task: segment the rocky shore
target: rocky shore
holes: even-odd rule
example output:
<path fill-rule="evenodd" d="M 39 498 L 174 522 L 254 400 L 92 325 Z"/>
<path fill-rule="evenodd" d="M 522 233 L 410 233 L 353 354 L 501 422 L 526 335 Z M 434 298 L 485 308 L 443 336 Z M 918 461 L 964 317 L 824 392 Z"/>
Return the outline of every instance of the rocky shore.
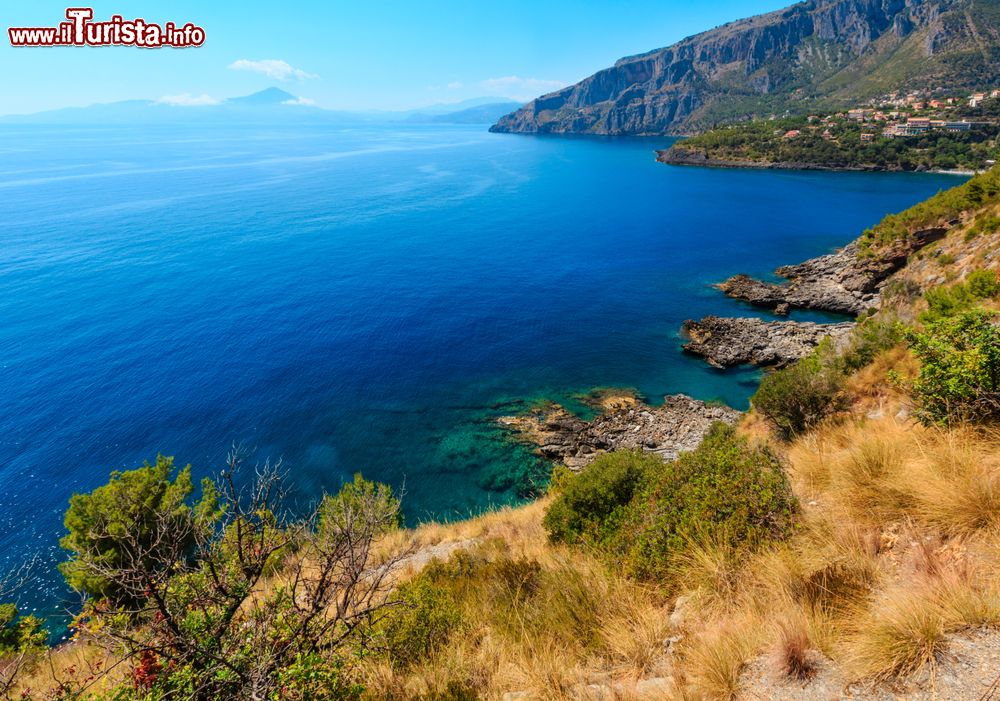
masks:
<path fill-rule="evenodd" d="M 656 160 L 661 163 L 669 165 L 680 165 L 717 168 L 723 168 L 824 171 L 870 172 L 900 170 L 874 166 L 854 166 L 826 165 L 814 163 L 758 161 L 745 159 L 725 159 L 709 156 L 708 152 L 702 149 L 691 149 L 676 146 L 666 149 L 658 150 Z"/>
<path fill-rule="evenodd" d="M 726 406 L 707 404 L 684 395 L 667 396 L 662 406 L 652 407 L 623 392 L 602 390 L 590 397 L 590 402 L 600 413 L 592 421 L 585 420 L 554 403 L 524 415 L 504 417 L 498 420 L 520 439 L 535 445 L 537 454 L 579 471 L 602 453 L 622 449 L 643 449 L 671 460 L 683 451 L 695 449 L 714 422 L 737 423 L 741 413 Z M 887 278 L 905 266 L 911 253 L 946 236 L 949 226 L 922 230 L 872 253 L 856 241 L 835 252 L 776 270 L 787 282 L 776 284 L 738 274 L 717 286 L 728 296 L 785 314 L 794 308 L 826 311 L 855 316 L 879 306 Z M 846 340 L 855 324 L 851 322 L 829 324 L 789 321 L 768 321 L 758 318 L 726 318 L 711 316 L 697 321 L 689 320 L 682 326 L 686 351 L 700 356 L 719 369 L 747 363 L 778 369 L 803 358 L 829 336 L 837 343 Z"/>
<path fill-rule="evenodd" d="M 779 268 L 775 273 L 789 281 L 779 284 L 764 282 L 745 275 L 737 275 L 717 286 L 728 296 L 745 301 L 756 306 L 773 309 L 788 308 L 808 309 L 856 315 L 878 306 L 883 286 L 892 274 L 904 267 L 910 254 L 928 244 L 943 238 L 948 231 L 948 227 L 938 227 L 916 232 L 906 239 L 898 241 L 872 255 L 864 255 L 860 243 L 856 241 L 833 253 L 808 260 L 802 263 Z"/>
<path fill-rule="evenodd" d="M 809 322 L 779 321 L 768 322 L 758 318 L 726 318 L 710 316 L 699 321 L 687 320 L 681 330 L 688 341 L 684 346 L 684 351 L 704 357 L 709 364 L 721 369 L 747 363 L 762 366 L 779 368 L 784 367 L 806 356 L 828 336 L 836 342 L 844 340 L 855 326 L 853 322 L 834 324 L 820 324 Z"/>
<path fill-rule="evenodd" d="M 712 425 L 720 421 L 735 425 L 742 413 L 722 405 L 707 404 L 684 395 L 673 395 L 665 398 L 662 406 L 654 407 L 630 399 L 610 404 L 614 407 L 588 422 L 556 404 L 551 404 L 525 415 L 500 418 L 500 423 L 510 428 L 519 438 L 535 445 L 540 456 L 564 464 L 572 470 L 580 470 L 602 453 L 623 449 L 640 449 L 661 455 L 665 461 L 675 458 L 679 453 L 696 448 Z"/>

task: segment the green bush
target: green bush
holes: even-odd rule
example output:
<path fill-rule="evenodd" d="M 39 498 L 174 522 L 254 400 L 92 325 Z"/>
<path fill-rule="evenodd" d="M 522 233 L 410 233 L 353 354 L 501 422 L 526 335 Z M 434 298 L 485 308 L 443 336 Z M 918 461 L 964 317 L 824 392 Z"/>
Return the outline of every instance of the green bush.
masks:
<path fill-rule="evenodd" d="M 300 653 L 291 664 L 281 670 L 278 675 L 280 690 L 269 697 L 275 701 L 357 701 L 362 698 L 363 688 L 347 681 L 342 662 L 338 660 L 333 661 L 316 653 L 308 654 Z"/>
<path fill-rule="evenodd" d="M 840 394 L 843 377 L 841 369 L 837 367 L 836 357 L 829 343 L 823 343 L 813 354 L 802 359 L 794 365 L 774 372 L 765 376 L 751 401 L 753 407 L 774 424 L 784 438 L 789 439 L 816 425 L 819 421 L 843 407 L 843 400 Z M 861 353 L 854 362 L 860 362 Z"/>
<path fill-rule="evenodd" d="M 921 364 L 918 377 L 913 384 L 912 392 L 918 406 L 917 414 L 924 422 L 947 424 L 967 421 L 982 422 L 1000 419 L 1000 331 L 995 323 L 995 314 L 984 310 L 966 311 L 955 317 L 946 317 L 928 323 L 926 330 L 908 334 L 909 344 Z"/>
<path fill-rule="evenodd" d="M 970 309 L 979 301 L 1000 296 L 1000 282 L 995 271 L 987 270 L 971 272 L 965 282 L 949 286 L 940 285 L 929 289 L 923 294 L 929 309 L 920 316 L 922 321 L 929 322 L 953 316 Z"/>
<path fill-rule="evenodd" d="M 995 297 L 1000 295 L 1000 281 L 996 272 L 992 270 L 978 270 L 969 275 L 966 282 L 969 291 L 973 297 L 980 299 L 986 299 Z"/>
<path fill-rule="evenodd" d="M 368 512 L 391 514 L 391 518 L 380 524 L 377 535 L 382 535 L 397 529 L 403 525 L 399 499 L 395 497 L 390 487 L 384 484 L 366 480 L 360 473 L 356 473 L 352 482 L 345 483 L 337 494 L 324 496 L 318 511 L 319 519 L 318 527 L 321 532 L 325 530 L 342 530 L 348 527 L 351 521 L 364 518 Z"/>
<path fill-rule="evenodd" d="M 895 317 L 878 315 L 860 321 L 851 334 L 848 345 L 837 358 L 836 364 L 841 373 L 848 374 L 870 365 L 879 354 L 894 347 L 903 341 L 906 327 Z"/>
<path fill-rule="evenodd" d="M 440 563 L 432 563 L 418 576 L 400 586 L 398 593 L 401 604 L 386 618 L 381 630 L 384 646 L 393 664 L 404 667 L 424 660 L 445 644 L 462 620 L 458 599 L 455 594 L 445 583 L 438 583 Z"/>
<path fill-rule="evenodd" d="M 210 482 L 203 482 L 203 495 L 197 503 L 192 504 L 193 485 L 190 465 L 176 472 L 172 457 L 157 456 L 155 465 L 145 463 L 140 469 L 112 473 L 109 483 L 85 494 L 73 494 L 63 522 L 68 532 L 60 541 L 61 547 L 71 553 L 71 559 L 58 566 L 68 584 L 76 590 L 117 605 L 132 604 L 142 600 L 145 584 L 140 580 L 127 587 L 111 581 L 105 573 L 113 573 L 140 563 L 150 577 L 160 577 L 172 558 L 185 555 L 193 545 L 199 529 L 207 528 L 216 516 L 216 490 Z"/>
<path fill-rule="evenodd" d="M 967 232 L 965 236 L 965 241 L 968 242 L 981 235 L 995 233 L 1000 227 L 1000 218 L 994 214 L 982 214 L 977 217 L 973 226 Z"/>
<path fill-rule="evenodd" d="M 736 549 L 754 549 L 767 542 L 786 536 L 791 530 L 797 504 L 779 460 L 768 447 L 751 443 L 736 434 L 735 428 L 720 423 L 714 426 L 698 449 L 683 454 L 663 469 L 647 473 L 647 481 L 627 509 L 614 544 L 614 550 L 624 556 L 629 570 L 641 577 L 659 576 L 668 571 L 673 559 L 687 548 L 691 541 L 709 541 Z"/>
<path fill-rule="evenodd" d="M 543 524 L 553 542 L 576 543 L 580 542 L 601 543 L 616 530 L 623 511 L 644 478 L 646 472 L 662 469 L 663 461 L 659 456 L 639 451 L 621 451 L 602 455 L 578 474 L 568 478 L 562 477 L 561 492 L 547 510 Z"/>
<path fill-rule="evenodd" d="M 15 605 L 11 604 L 2 604 L 0 608 L 0 656 L 19 653 L 31 650 L 41 650 L 45 646 L 47 635 L 42 626 L 42 620 L 33 615 L 21 616 Z"/>

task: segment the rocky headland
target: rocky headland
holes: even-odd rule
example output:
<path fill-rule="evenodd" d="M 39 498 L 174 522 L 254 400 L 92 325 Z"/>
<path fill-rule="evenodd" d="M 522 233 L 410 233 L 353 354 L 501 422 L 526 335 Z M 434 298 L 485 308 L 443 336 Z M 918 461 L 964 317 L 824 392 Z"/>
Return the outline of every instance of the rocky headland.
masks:
<path fill-rule="evenodd" d="M 704 357 L 709 364 L 720 369 L 746 364 L 778 368 L 784 367 L 809 354 L 825 339 L 829 337 L 838 342 L 845 340 L 855 325 L 852 321 L 835 324 L 821 324 L 810 322 L 780 321 L 767 321 L 757 318 L 727 318 L 710 316 L 698 321 L 689 320 L 684 323 L 681 331 L 688 340 L 684 347 L 684 351 Z"/>
<path fill-rule="evenodd" d="M 662 405 L 654 407 L 629 398 L 610 405 L 614 407 L 588 421 L 573 414 L 560 405 L 549 404 L 527 414 L 500 418 L 500 423 L 510 428 L 520 439 L 537 446 L 536 453 L 547 459 L 559 462 L 574 470 L 581 470 L 602 453 L 618 450 L 640 449 L 661 455 L 665 461 L 675 458 L 679 453 L 696 448 L 712 425 L 719 421 L 735 425 L 742 413 L 723 405 L 709 404 L 684 395 L 673 395 L 665 398 Z"/>
<path fill-rule="evenodd" d="M 765 169 L 776 170 L 833 171 L 843 172 L 847 171 L 866 172 L 902 170 L 897 168 L 887 168 L 870 165 L 849 166 L 789 161 L 771 161 L 712 157 L 705 149 L 684 148 L 681 144 L 669 148 L 656 151 L 658 162 L 669 165 L 682 165 L 715 168 Z"/>
<path fill-rule="evenodd" d="M 943 238 L 948 231 L 948 227 L 935 227 L 916 232 L 874 252 L 866 251 L 858 240 L 835 252 L 808 260 L 802 263 L 778 268 L 776 274 L 788 281 L 778 284 L 761 281 L 743 274 L 732 277 L 718 286 L 726 295 L 760 307 L 772 309 L 805 309 L 857 315 L 879 306 L 882 290 L 889 277 L 905 266 L 909 256 L 920 248 Z"/>

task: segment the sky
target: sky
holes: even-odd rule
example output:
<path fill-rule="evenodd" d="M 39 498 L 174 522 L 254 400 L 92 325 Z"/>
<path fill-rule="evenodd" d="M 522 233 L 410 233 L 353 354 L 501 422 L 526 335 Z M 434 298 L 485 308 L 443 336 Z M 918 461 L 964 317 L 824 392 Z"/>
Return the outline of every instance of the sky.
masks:
<path fill-rule="evenodd" d="M 194 107 L 276 86 L 321 107 L 333 109 L 407 109 L 486 96 L 498 96 L 523 101 L 576 82 L 626 56 L 658 48 L 732 20 L 787 6 L 792 0 L 628 0 L 508 0 L 502 3 L 473 0 L 429 0 L 344 2 L 340 0 L 290 0 L 262 3 L 194 0 L 104 0 L 93 6 L 95 20 L 107 20 L 113 15 L 179 25 L 191 22 L 206 29 L 206 43 L 199 48 L 150 50 L 131 47 L 11 47 L 7 27 L 55 26 L 65 20 L 66 0 L 3 0 L 0 6 L 0 67 L 4 75 L 0 101 L 0 114 L 18 114 L 131 99 L 147 99 Z"/>

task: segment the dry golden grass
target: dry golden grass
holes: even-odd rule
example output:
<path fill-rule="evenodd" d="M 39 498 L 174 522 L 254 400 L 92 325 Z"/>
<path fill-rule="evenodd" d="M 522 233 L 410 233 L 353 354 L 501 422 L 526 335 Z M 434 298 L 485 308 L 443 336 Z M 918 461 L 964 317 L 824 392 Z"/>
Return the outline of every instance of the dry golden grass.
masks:
<path fill-rule="evenodd" d="M 703 631 L 684 647 L 683 655 L 684 677 L 688 692 L 707 701 L 729 701 L 738 697 L 742 671 L 749 660 L 757 653 L 762 640 L 763 623 L 757 620 L 737 619 L 720 623 Z"/>
<path fill-rule="evenodd" d="M 602 623 L 600 633 L 609 672 L 616 678 L 640 679 L 659 676 L 666 671 L 664 649 L 665 641 L 672 635 L 668 611 L 662 606 L 658 606 L 655 600 L 633 596 L 628 592 L 620 592 L 624 596 L 617 610 Z"/>
<path fill-rule="evenodd" d="M 534 559 L 566 580 L 551 593 L 553 613 L 546 626 L 590 631 L 591 643 L 572 645 L 543 628 L 525 626 L 518 637 L 480 625 L 454 643 L 457 647 L 411 672 L 397 672 L 383 697 L 393 688 L 425 693 L 443 686 L 432 670 L 444 665 L 463 670 L 484 698 L 499 698 L 507 691 L 524 690 L 541 699 L 579 698 L 585 685 L 671 675 L 676 681 L 675 698 L 734 699 L 740 694 L 743 668 L 753 658 L 770 654 L 777 674 L 806 682 L 823 656 L 854 678 L 879 682 L 899 679 L 937 664 L 953 636 L 968 628 L 1000 625 L 1000 585 L 993 581 L 1000 570 L 1000 436 L 981 431 L 932 429 L 895 416 L 906 403 L 899 389 L 885 380 L 890 369 L 905 379 L 914 376 L 916 365 L 910 353 L 897 347 L 847 381 L 853 411 L 777 449 L 784 454 L 793 488 L 801 503 L 800 527 L 789 540 L 750 557 L 709 543 L 692 544 L 660 586 L 640 587 L 606 568 L 588 552 L 549 545 L 540 523 L 547 503 L 541 502 L 452 525 L 427 525 L 406 536 L 421 545 L 501 537 L 510 553 Z M 664 640 L 679 632 L 670 629 L 666 597 L 687 596 L 684 637 L 672 655 L 664 652 Z M 756 440 L 769 440 L 769 427 L 751 413 L 740 425 L 740 432 Z M 568 620 L 573 605 L 591 605 L 585 622 Z M 582 580 L 600 596 L 586 600 L 573 594 Z"/>
<path fill-rule="evenodd" d="M 872 363 L 848 378 L 845 384 L 845 392 L 852 398 L 857 412 L 882 404 L 897 404 L 906 398 L 900 387 L 887 381 L 890 372 L 895 373 L 903 383 L 913 380 L 918 375 L 919 363 L 908 349 L 900 345 L 877 356 Z"/>
<path fill-rule="evenodd" d="M 903 586 L 886 591 L 865 614 L 860 612 L 855 623 L 857 630 L 848 643 L 848 658 L 853 670 L 859 677 L 870 678 L 876 681 L 887 681 L 914 673 L 926 667 L 935 665 L 947 647 L 948 620 L 930 592 Z"/>
<path fill-rule="evenodd" d="M 924 427 L 886 417 L 875 420 L 849 422 L 823 427 L 800 440 L 788 450 L 790 473 L 797 491 L 804 500 L 820 502 L 824 509 L 838 510 L 858 523 L 884 524 L 909 518 L 947 535 L 961 536 L 1000 526 L 1000 438 L 995 434 L 963 429 L 948 430 Z"/>
<path fill-rule="evenodd" d="M 116 665 L 117 659 L 98 647 L 81 640 L 71 642 L 52 649 L 22 672 L 13 688 L 14 698 L 20 698 L 24 692 L 28 692 L 31 698 L 53 698 L 62 685 L 69 684 L 76 688 L 82 684 L 87 686 L 87 692 L 97 695 L 111 690 L 127 676 L 128 670 Z"/>
<path fill-rule="evenodd" d="M 738 606 L 745 573 L 745 559 L 740 553 L 721 543 L 692 540 L 687 548 L 673 560 L 671 571 L 671 579 L 703 613 L 712 615 L 731 610 Z"/>
<path fill-rule="evenodd" d="M 816 646 L 813 640 L 813 626 L 804 612 L 800 611 L 781 619 L 776 626 L 773 654 L 779 671 L 783 676 L 803 682 L 813 677 L 817 670 Z"/>
<path fill-rule="evenodd" d="M 919 454 L 909 461 L 908 487 L 914 498 L 914 517 L 946 534 L 955 536 L 968 535 L 984 529 L 1000 527 L 1000 441 L 995 433 L 978 433 L 968 429 L 958 429 L 950 431 L 933 431 L 925 440 L 918 442 Z"/>

